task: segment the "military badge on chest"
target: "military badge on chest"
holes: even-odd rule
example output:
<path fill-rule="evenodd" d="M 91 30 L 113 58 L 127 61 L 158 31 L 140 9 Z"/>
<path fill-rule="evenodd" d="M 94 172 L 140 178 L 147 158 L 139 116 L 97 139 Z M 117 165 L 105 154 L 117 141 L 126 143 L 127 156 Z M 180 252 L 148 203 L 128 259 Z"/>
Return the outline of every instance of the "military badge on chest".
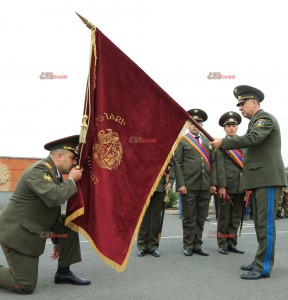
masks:
<path fill-rule="evenodd" d="M 48 181 L 53 181 L 50 175 L 48 174 L 44 174 L 43 176 L 43 180 Z"/>

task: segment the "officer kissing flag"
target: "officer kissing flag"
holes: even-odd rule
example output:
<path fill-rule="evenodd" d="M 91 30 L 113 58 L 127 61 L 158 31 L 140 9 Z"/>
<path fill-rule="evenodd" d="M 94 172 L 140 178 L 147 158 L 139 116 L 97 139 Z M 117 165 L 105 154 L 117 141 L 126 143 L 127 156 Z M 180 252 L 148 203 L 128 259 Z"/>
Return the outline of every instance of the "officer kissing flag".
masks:
<path fill-rule="evenodd" d="M 91 31 L 91 49 L 90 70 L 87 82 L 82 129 L 80 136 L 79 163 L 84 169 L 82 180 L 77 185 L 79 192 L 68 201 L 66 224 L 70 228 L 84 235 L 99 256 L 108 264 L 121 273 L 125 270 L 133 242 L 151 197 L 171 157 L 171 150 L 189 115 L 183 108 L 179 105 L 96 27 L 85 19 L 78 15 Z"/>

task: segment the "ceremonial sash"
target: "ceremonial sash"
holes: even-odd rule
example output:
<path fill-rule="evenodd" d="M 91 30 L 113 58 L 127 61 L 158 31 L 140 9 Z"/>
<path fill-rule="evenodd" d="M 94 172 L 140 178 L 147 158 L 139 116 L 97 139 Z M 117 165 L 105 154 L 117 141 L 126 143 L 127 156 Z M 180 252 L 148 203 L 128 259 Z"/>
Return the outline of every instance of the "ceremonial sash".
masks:
<path fill-rule="evenodd" d="M 238 150 L 228 150 L 228 151 L 234 159 L 238 164 L 239 165 L 243 168 L 243 157 L 242 153 Z"/>
<path fill-rule="evenodd" d="M 188 133 L 183 136 L 195 149 L 196 149 L 207 164 L 210 171 L 210 158 L 209 154 L 205 148 L 192 134 Z"/>

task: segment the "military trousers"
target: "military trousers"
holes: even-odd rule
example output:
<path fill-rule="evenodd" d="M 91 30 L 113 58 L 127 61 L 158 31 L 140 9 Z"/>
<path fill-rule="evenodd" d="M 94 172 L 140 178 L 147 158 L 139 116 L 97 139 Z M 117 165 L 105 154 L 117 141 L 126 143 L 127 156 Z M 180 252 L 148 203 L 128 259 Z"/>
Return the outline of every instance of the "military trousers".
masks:
<path fill-rule="evenodd" d="M 264 275 L 269 274 L 273 266 L 274 262 L 275 246 L 276 236 L 275 219 L 279 198 L 283 187 L 273 186 L 268 187 L 263 187 L 252 190 L 252 199 L 254 214 L 254 220 L 256 235 L 258 243 L 258 248 L 255 257 L 255 270 L 259 272 Z"/>
<path fill-rule="evenodd" d="M 0 287 L 16 293 L 25 294 L 31 294 L 34 290 L 36 286 L 38 277 L 38 272 L 39 256 L 29 256 L 14 250 L 3 244 L 1 244 L 2 249 L 7 261 L 9 268 L 5 267 L 0 267 Z M 58 260 L 58 267 L 65 267 L 81 261 L 81 256 L 79 240 L 79 235 L 62 224 L 54 231 L 64 238 L 59 238 L 59 243 L 61 247 L 60 256 Z"/>
<path fill-rule="evenodd" d="M 188 191 L 186 195 L 181 195 L 182 199 L 182 217 L 183 239 L 183 248 L 197 250 L 201 249 L 203 243 L 202 238 L 205 220 L 207 216 L 211 197 L 209 190 Z"/>
<path fill-rule="evenodd" d="M 161 219 L 161 214 L 163 209 L 165 194 L 165 192 L 159 192 L 155 191 L 150 200 L 150 202 L 143 219 L 138 233 L 137 242 L 137 246 L 139 250 L 146 250 L 153 251 L 159 248 L 159 239 Z"/>
<path fill-rule="evenodd" d="M 221 198 L 219 198 L 218 207 L 218 211 L 217 234 L 217 241 L 219 248 L 223 248 L 227 249 L 228 246 L 237 246 L 237 233 L 240 223 L 243 209 L 244 199 L 244 193 L 240 193 L 238 194 L 229 194 L 230 198 L 230 201 L 223 202 Z"/>

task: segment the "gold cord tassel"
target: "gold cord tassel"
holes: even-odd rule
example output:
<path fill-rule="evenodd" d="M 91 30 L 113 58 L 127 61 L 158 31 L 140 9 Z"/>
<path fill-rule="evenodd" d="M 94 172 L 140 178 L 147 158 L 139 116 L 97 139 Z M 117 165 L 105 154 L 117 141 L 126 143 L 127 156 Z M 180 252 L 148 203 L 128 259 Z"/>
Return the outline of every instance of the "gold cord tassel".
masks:
<path fill-rule="evenodd" d="M 85 114 L 82 118 L 81 130 L 79 139 L 79 143 L 85 144 L 86 143 L 86 139 L 88 128 L 87 122 L 88 118 L 87 114 L 86 116 Z"/>

